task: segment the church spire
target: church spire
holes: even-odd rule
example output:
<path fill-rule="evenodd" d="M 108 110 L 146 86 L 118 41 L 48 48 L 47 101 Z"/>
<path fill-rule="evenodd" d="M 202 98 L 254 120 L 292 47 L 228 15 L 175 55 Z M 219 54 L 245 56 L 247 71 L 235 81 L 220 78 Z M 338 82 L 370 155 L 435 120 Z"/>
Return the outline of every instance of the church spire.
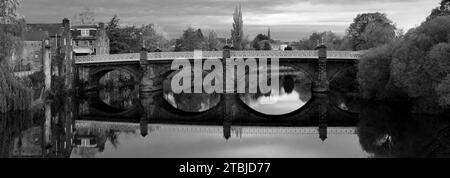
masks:
<path fill-rule="evenodd" d="M 269 41 L 273 40 L 271 38 L 271 34 L 270 27 L 268 27 L 268 33 L 267 33 Z"/>

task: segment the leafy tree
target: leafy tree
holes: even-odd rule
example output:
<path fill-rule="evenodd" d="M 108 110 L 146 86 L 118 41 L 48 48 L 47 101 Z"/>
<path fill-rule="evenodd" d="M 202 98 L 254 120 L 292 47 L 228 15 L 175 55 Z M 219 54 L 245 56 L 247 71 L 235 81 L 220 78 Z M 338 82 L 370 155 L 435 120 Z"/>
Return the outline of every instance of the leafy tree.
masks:
<path fill-rule="evenodd" d="M 252 42 L 252 48 L 256 50 L 260 50 L 261 49 L 260 42 Z"/>
<path fill-rule="evenodd" d="M 425 22 L 420 26 L 409 31 L 403 39 L 378 48 L 373 49 L 363 56 L 360 62 L 358 77 L 363 95 L 366 98 L 389 100 L 393 98 L 401 98 L 405 95 L 407 100 L 411 100 L 413 104 L 413 112 L 433 114 L 442 113 L 448 106 L 446 102 L 450 88 L 447 87 L 447 78 L 450 73 L 450 46 L 448 37 L 450 33 L 450 16 L 440 16 Z"/>
<path fill-rule="evenodd" d="M 145 46 L 148 50 L 153 51 L 158 50 L 156 49 L 163 51 L 167 51 L 170 46 L 169 41 L 159 32 L 158 31 L 157 27 L 153 24 L 149 24 L 151 25 L 146 25 L 141 27 L 141 32 L 143 40 L 144 40 Z"/>
<path fill-rule="evenodd" d="M 17 9 L 21 4 L 21 1 L 19 0 L 0 0 L 0 17 L 2 17 L 3 24 L 6 24 L 6 21 L 13 19 L 14 19 L 18 16 Z"/>
<path fill-rule="evenodd" d="M 330 51 L 331 50 L 335 50 L 339 49 L 342 43 L 342 39 L 337 35 L 330 31 L 326 31 L 328 32 L 315 32 L 310 35 L 309 38 L 306 38 L 298 42 L 297 43 L 300 49 L 305 50 L 314 50 L 317 46 L 320 43 L 324 43 Z"/>
<path fill-rule="evenodd" d="M 201 30 L 202 29 L 198 29 L 196 30 L 191 27 L 190 27 L 184 31 L 183 34 L 179 40 L 175 50 L 178 51 L 191 51 L 205 49 L 205 39 Z"/>
<path fill-rule="evenodd" d="M 361 36 L 365 43 L 361 44 L 361 48 L 364 49 L 368 49 L 392 42 L 396 35 L 396 31 L 394 26 L 390 24 L 374 22 L 368 24 Z"/>
<path fill-rule="evenodd" d="M 0 40 L 0 47 L 1 45 L 0 54 L 0 62 L 4 62 L 6 58 L 11 57 L 13 54 L 20 55 L 21 48 L 23 47 L 23 38 L 25 30 L 26 25 L 25 20 L 21 19 L 17 19 L 18 17 L 17 9 L 20 5 L 20 0 L 1 0 L 0 3 Z"/>
<path fill-rule="evenodd" d="M 380 47 L 373 49 L 364 55 L 359 64 L 358 80 L 360 87 L 362 97 L 366 99 L 381 99 L 381 96 L 385 95 L 384 93 L 387 87 L 386 86 L 390 79 L 390 66 L 392 58 L 393 51 L 395 48 L 392 43 L 388 45 L 384 45 Z"/>
<path fill-rule="evenodd" d="M 6 58 L 10 57 L 13 50 L 21 46 L 23 39 L 23 32 L 25 28 L 25 20 L 17 20 L 18 14 L 17 9 L 20 5 L 20 1 L 16 0 L 0 0 L 0 48 L 0 113 L 5 113 L 9 111 L 25 110 L 30 108 L 30 102 L 32 99 L 31 91 L 24 86 L 23 84 L 16 80 L 9 70 L 8 63 L 9 62 Z"/>
<path fill-rule="evenodd" d="M 438 93 L 439 99 L 439 104 L 444 107 L 449 108 L 450 106 L 450 75 L 447 75 L 445 79 L 441 81 L 441 83 L 437 86 L 436 91 Z"/>
<path fill-rule="evenodd" d="M 220 42 L 217 37 L 217 35 L 214 31 L 210 31 L 208 34 L 206 41 L 206 49 L 212 51 L 220 49 Z"/>
<path fill-rule="evenodd" d="M 395 37 L 395 32 L 396 28 L 392 22 L 392 21 L 387 18 L 386 15 L 378 12 L 374 13 L 370 13 L 360 14 L 355 18 L 353 22 L 348 29 L 345 37 L 347 41 L 345 44 L 350 46 L 345 46 L 341 47 L 353 50 L 363 50 L 372 48 L 376 45 L 385 44 L 391 41 L 392 38 Z"/>
<path fill-rule="evenodd" d="M 241 7 L 239 6 L 238 8 L 237 6 L 233 15 L 233 21 L 234 19 L 233 28 L 231 31 L 231 38 L 233 43 L 233 47 L 237 50 L 242 50 L 243 48 L 243 44 L 242 44 L 244 39 L 243 26 L 243 21 Z"/>
<path fill-rule="evenodd" d="M 108 36 L 110 40 L 110 53 L 113 54 L 117 54 L 122 53 L 127 51 L 130 47 L 125 41 L 125 39 L 127 35 L 123 33 L 123 28 L 122 30 L 119 25 L 120 19 L 115 14 L 107 24 L 106 31 Z"/>
<path fill-rule="evenodd" d="M 268 36 L 263 34 L 258 34 L 251 43 L 253 48 L 256 50 L 263 50 L 261 49 L 268 50 L 264 48 L 268 48 L 266 47 L 266 43 L 269 43 L 270 46 L 270 41 L 268 40 L 270 40 Z"/>
<path fill-rule="evenodd" d="M 442 0 L 439 7 L 436 7 L 436 8 L 432 10 L 431 14 L 427 17 L 426 21 L 428 21 L 440 16 L 445 16 L 450 15 L 450 0 Z"/>
<path fill-rule="evenodd" d="M 262 50 L 272 50 L 272 48 L 269 40 L 267 40 L 263 42 L 264 46 L 263 46 Z"/>
<path fill-rule="evenodd" d="M 170 46 L 170 41 L 165 38 L 160 30 L 156 26 L 152 24 L 144 25 L 140 27 L 130 26 L 121 27 L 119 24 L 120 20 L 117 16 L 113 16 L 107 24 L 106 31 L 108 36 L 110 40 L 110 52 L 113 54 L 123 53 L 138 52 L 140 51 L 144 42 L 146 47 L 151 51 L 158 49 L 165 51 L 169 50 Z"/>

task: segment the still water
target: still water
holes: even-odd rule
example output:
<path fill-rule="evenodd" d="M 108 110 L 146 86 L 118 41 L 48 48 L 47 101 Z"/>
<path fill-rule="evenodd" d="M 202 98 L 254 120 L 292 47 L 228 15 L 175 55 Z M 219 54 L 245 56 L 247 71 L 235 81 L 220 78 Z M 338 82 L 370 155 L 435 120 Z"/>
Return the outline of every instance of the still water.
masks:
<path fill-rule="evenodd" d="M 450 128 L 447 119 L 436 117 L 413 116 L 401 108 L 359 101 L 354 93 L 333 92 L 320 95 L 311 93 L 311 82 L 291 76 L 284 76 L 280 82 L 280 95 L 266 94 L 247 94 L 235 95 L 213 94 L 173 94 L 165 87 L 163 91 L 147 94 L 140 94 L 137 87 L 119 87 L 111 89 L 105 88 L 76 97 L 66 97 L 35 107 L 33 111 L 12 113 L 0 115 L 0 157 L 62 157 L 81 158 L 132 157 L 194 157 L 207 158 L 211 157 L 242 158 L 261 157 L 265 158 L 342 157 L 358 158 L 375 157 L 447 157 L 450 150 Z"/>

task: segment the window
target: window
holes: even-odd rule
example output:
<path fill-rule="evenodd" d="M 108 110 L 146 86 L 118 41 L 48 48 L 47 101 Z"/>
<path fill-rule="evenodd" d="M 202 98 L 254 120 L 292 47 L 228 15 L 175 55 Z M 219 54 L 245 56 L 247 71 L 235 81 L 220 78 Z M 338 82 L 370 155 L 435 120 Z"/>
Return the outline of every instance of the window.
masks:
<path fill-rule="evenodd" d="M 84 37 L 91 35 L 89 34 L 89 30 L 84 29 L 82 30 L 81 31 L 81 36 Z"/>

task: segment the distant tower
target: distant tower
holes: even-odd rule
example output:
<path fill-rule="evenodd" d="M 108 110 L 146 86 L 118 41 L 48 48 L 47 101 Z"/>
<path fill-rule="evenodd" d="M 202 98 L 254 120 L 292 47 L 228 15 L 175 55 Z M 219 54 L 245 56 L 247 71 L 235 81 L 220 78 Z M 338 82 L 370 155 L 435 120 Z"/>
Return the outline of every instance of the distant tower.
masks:
<path fill-rule="evenodd" d="M 268 27 L 268 34 L 267 32 L 269 41 L 271 41 L 272 40 L 271 35 L 270 27 Z"/>

